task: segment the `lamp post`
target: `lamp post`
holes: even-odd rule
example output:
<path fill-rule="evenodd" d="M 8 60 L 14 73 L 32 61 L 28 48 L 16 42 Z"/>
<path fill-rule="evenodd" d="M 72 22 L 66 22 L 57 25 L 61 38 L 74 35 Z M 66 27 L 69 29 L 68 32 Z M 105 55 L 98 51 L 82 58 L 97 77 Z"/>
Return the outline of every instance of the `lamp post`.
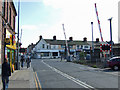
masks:
<path fill-rule="evenodd" d="M 18 38 L 17 43 L 18 41 L 17 45 L 18 43 L 17 54 L 17 67 L 16 68 L 18 71 L 19 67 L 19 18 L 20 6 L 20 0 L 18 2 L 18 33 L 17 40 Z"/>
<path fill-rule="evenodd" d="M 92 53 L 94 53 L 94 47 L 93 36 L 93 22 L 91 22 L 92 30 Z"/>
<path fill-rule="evenodd" d="M 111 47 L 111 57 L 113 57 L 113 50 L 112 45 L 113 47 L 112 35 L 112 17 L 108 19 L 110 22 L 110 37 L 111 41 L 110 39 Z"/>

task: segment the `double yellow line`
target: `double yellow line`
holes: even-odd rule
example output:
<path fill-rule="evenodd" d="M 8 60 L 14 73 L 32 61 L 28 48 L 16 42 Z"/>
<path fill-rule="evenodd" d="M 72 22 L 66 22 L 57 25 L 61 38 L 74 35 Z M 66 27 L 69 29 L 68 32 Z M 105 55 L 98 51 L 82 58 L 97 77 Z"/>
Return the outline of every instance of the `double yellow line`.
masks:
<path fill-rule="evenodd" d="M 35 73 L 34 78 L 37 90 L 42 90 L 42 88 L 39 80 L 36 72 Z"/>

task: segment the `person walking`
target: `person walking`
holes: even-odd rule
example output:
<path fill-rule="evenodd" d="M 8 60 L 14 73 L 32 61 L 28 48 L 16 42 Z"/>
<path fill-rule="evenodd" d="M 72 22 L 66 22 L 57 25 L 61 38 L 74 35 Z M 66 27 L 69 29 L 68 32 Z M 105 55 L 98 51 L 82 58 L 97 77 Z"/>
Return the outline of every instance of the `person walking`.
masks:
<path fill-rule="evenodd" d="M 24 61 L 24 56 L 22 54 L 21 59 L 21 66 L 23 69 Z"/>
<path fill-rule="evenodd" d="M 31 67 L 30 66 L 30 63 L 31 61 L 29 56 L 28 56 L 26 61 L 27 63 L 27 68 Z"/>
<path fill-rule="evenodd" d="M 9 59 L 5 58 L 4 63 L 2 65 L 2 80 L 3 86 L 3 90 L 7 90 L 9 82 L 9 76 L 11 76 L 11 69 L 9 63 L 8 65 L 8 60 Z"/>
<path fill-rule="evenodd" d="M 61 62 L 63 57 L 61 54 Z"/>

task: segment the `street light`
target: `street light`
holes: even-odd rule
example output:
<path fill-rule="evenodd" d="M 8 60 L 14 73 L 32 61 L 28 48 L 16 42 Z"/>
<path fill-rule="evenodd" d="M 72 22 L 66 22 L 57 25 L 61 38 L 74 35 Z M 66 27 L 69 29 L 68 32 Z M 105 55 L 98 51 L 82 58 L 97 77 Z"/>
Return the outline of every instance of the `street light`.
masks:
<path fill-rule="evenodd" d="M 19 17 L 20 5 L 20 0 L 18 2 L 18 36 L 17 37 L 18 41 L 17 45 L 18 43 L 17 55 L 17 68 L 16 68 L 18 71 L 19 67 Z"/>
<path fill-rule="evenodd" d="M 94 54 L 94 47 L 93 36 L 93 22 L 91 22 L 92 32 L 92 51 Z"/>

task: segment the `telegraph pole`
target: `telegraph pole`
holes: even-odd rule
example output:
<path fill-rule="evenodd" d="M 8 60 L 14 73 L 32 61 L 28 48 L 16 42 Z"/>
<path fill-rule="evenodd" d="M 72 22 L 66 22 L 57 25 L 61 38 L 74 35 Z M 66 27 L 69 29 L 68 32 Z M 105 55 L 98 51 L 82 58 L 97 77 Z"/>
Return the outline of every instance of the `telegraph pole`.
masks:
<path fill-rule="evenodd" d="M 111 57 L 113 57 L 113 50 L 112 45 L 113 47 L 112 35 L 112 18 L 108 19 L 110 22 L 110 37 L 111 41 L 110 39 L 111 47 Z"/>

